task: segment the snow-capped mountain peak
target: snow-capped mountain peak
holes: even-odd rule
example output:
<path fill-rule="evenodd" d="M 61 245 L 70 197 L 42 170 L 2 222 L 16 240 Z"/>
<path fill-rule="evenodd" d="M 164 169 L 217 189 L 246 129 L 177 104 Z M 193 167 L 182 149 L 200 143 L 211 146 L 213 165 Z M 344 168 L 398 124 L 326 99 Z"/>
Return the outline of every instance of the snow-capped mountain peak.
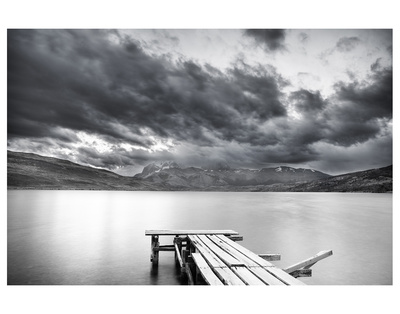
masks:
<path fill-rule="evenodd" d="M 157 162 L 159 163 L 154 162 L 144 167 L 142 172 L 141 175 L 143 176 L 147 176 L 153 173 L 155 173 L 159 172 L 163 170 L 175 168 L 180 168 L 180 167 L 176 162 L 172 161 L 166 161 L 162 162 Z"/>

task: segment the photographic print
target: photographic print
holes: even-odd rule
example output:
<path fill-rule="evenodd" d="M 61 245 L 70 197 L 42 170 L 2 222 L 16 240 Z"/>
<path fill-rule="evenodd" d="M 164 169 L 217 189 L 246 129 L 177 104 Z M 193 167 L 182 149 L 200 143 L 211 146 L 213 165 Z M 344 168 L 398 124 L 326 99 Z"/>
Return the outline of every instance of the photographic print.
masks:
<path fill-rule="evenodd" d="M 393 48 L 392 29 L 70 29 L 11 29 L 7 30 L 7 285 L 393 285 L 392 155 L 393 97 Z"/>

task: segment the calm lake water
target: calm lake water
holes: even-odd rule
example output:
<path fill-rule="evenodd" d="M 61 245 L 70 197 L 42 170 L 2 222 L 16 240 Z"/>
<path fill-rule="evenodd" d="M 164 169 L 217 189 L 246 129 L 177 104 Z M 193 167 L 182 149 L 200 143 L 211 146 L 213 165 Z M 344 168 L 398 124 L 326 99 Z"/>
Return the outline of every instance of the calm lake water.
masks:
<path fill-rule="evenodd" d="M 150 262 L 150 238 L 144 235 L 145 229 L 234 229 L 245 237 L 240 244 L 257 253 L 281 253 L 282 259 L 276 265 L 283 268 L 313 255 L 322 250 L 333 249 L 333 255 L 313 266 L 313 277 L 300 279 L 308 284 L 345 285 L 392 285 L 392 194 L 296 193 L 230 193 L 208 192 L 136 192 L 102 191 L 8 191 L 8 284 L 83 285 L 183 285 L 175 271 L 173 252 L 160 252 L 160 262 L 158 270 L 152 270 Z M 161 238 L 161 244 L 171 244 L 172 238 Z"/>

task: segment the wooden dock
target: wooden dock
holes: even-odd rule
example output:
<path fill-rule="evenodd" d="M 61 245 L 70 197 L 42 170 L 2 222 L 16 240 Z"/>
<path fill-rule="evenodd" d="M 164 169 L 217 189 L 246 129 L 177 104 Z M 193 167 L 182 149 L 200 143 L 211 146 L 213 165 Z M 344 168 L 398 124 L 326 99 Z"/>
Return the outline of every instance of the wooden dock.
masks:
<path fill-rule="evenodd" d="M 159 251 L 173 251 L 175 255 L 175 261 L 180 270 L 182 275 L 186 276 L 189 284 L 230 285 L 305 285 L 296 277 L 311 277 L 311 271 L 310 267 L 320 260 L 332 255 L 332 251 L 323 251 L 312 257 L 295 264 L 285 269 L 280 269 L 270 262 L 281 258 L 279 254 L 256 254 L 235 242 L 244 239 L 236 231 L 230 230 L 145 230 L 145 236 L 151 236 L 151 261 L 156 268 L 159 263 Z M 160 245 L 160 236 L 174 236 L 172 245 Z"/>

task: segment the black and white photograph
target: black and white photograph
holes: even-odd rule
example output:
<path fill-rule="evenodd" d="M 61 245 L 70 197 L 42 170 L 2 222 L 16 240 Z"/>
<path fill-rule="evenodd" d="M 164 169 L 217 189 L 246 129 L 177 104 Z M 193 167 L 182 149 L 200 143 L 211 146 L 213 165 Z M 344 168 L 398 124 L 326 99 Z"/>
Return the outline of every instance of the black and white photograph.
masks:
<path fill-rule="evenodd" d="M 394 285 L 395 231 L 393 197 L 394 26 L 389 23 L 340 25 L 333 27 L 293 27 L 284 21 L 276 27 L 268 23 L 223 24 L 219 27 L 158 26 L 149 19 L 144 28 L 127 23 L 123 27 L 95 26 L 63 26 L 56 23 L 35 27 L 9 23 L 5 29 L 5 52 L 6 130 L 5 143 L 7 151 L 6 167 L 5 260 L 6 277 L 3 284 L 17 296 L 19 290 L 66 289 L 76 295 L 78 289 L 123 289 L 123 295 L 134 292 L 150 309 L 132 305 L 129 312 L 163 312 L 163 301 L 179 309 L 180 290 L 194 313 L 214 312 L 200 308 L 199 304 L 213 304 L 219 292 L 232 303 L 229 308 L 244 309 L 242 301 L 252 303 L 249 313 L 269 295 L 284 302 L 286 290 L 308 300 L 304 306 L 313 304 L 313 286 L 332 295 L 342 287 L 343 299 L 350 298 L 345 289 L 374 287 L 391 289 Z M 244 291 L 244 298 L 236 307 L 233 296 L 239 295 Z M 257 298 L 250 297 L 246 289 L 257 289 Z M 89 293 L 78 296 L 87 301 L 95 297 Z M 303 286 L 281 288 L 264 286 Z M 84 306 L 76 312 L 89 312 Z M 188 305 L 180 310 L 190 312 Z"/>

